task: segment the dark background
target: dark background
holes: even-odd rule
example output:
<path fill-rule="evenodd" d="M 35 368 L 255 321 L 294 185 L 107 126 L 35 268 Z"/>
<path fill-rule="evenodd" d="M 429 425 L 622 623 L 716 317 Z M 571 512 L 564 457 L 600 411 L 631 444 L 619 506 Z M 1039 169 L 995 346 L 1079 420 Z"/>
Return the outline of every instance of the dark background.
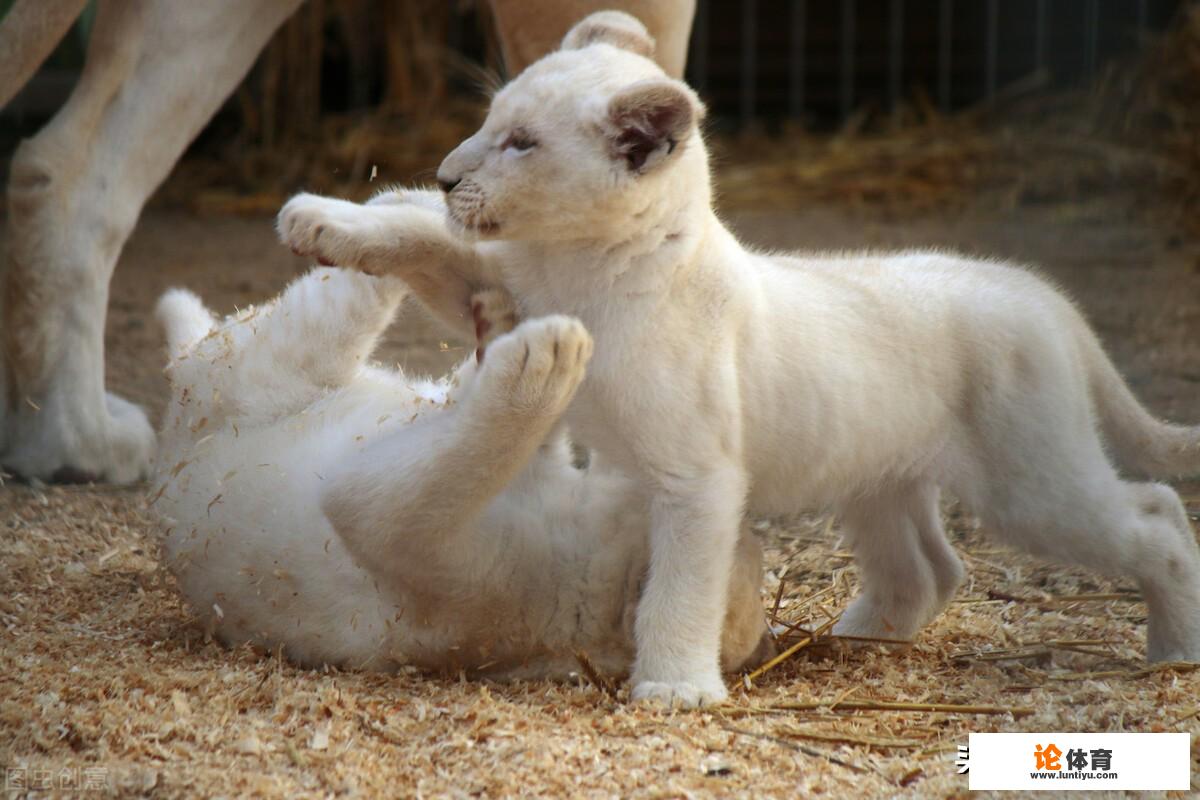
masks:
<path fill-rule="evenodd" d="M 891 112 L 907 104 L 928 104 L 944 112 L 969 108 L 1011 88 L 1065 89 L 1085 86 L 1174 20 L 1181 0 L 775 0 L 737 1 L 699 0 L 687 77 L 701 92 L 723 131 L 758 125 L 774 131 L 782 121 L 799 121 L 812 130 L 834 130 L 856 113 Z M 315 115 L 376 110 L 410 115 L 449 97 L 477 98 L 485 73 L 503 74 L 485 6 L 472 0 L 329 0 L 308 5 L 275 36 L 239 94 L 232 99 L 200 141 L 243 134 L 248 125 L 260 138 L 312 129 Z M 33 130 L 63 101 L 81 65 L 92 12 L 90 8 L 28 88 L 0 114 L 0 133 L 7 141 Z M 274 69 L 284 77 L 273 83 L 291 102 L 279 102 L 270 119 L 248 119 L 247 108 L 263 101 L 264 81 Z M 0 14 L 12 2 L 0 0 Z"/>

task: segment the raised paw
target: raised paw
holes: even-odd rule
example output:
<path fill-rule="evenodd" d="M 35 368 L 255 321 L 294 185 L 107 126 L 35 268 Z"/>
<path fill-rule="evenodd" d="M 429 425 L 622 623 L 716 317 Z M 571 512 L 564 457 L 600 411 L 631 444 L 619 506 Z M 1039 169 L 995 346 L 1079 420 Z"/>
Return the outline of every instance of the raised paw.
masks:
<path fill-rule="evenodd" d="M 475 330 L 477 348 L 476 353 L 478 363 L 482 363 L 486 347 L 498 337 L 510 332 L 516 327 L 518 320 L 517 308 L 512 296 L 505 289 L 485 289 L 471 295 L 470 304 Z"/>
<path fill-rule="evenodd" d="M 723 683 L 718 680 L 715 684 L 710 684 L 705 686 L 685 681 L 669 682 L 643 681 L 636 683 L 631 693 L 631 698 L 634 702 L 657 703 L 669 708 L 692 709 L 720 704 L 728 698 L 728 692 Z"/>
<path fill-rule="evenodd" d="M 551 316 L 525 321 L 510 333 L 498 338 L 489 348 L 481 377 L 488 387 L 485 396 L 497 399 L 506 410 L 542 415 L 557 415 L 565 411 L 585 374 L 585 369 L 592 352 L 592 338 L 577 319 L 564 316 Z"/>
<path fill-rule="evenodd" d="M 322 265 L 355 268 L 370 273 L 363 252 L 363 241 L 367 232 L 363 228 L 364 207 L 350 202 L 303 193 L 290 199 L 280 211 L 276 227 L 281 242 L 289 247 L 298 255 L 312 258 Z"/>

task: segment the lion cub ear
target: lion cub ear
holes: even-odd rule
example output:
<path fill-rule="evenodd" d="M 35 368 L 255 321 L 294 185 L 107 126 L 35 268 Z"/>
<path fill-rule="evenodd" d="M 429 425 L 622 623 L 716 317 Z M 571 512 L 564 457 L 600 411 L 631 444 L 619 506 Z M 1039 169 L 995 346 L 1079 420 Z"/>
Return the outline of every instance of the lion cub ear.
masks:
<path fill-rule="evenodd" d="M 653 59 L 656 45 L 654 39 L 643 24 L 637 18 L 625 13 L 611 10 L 596 12 L 588 16 L 571 28 L 564 38 L 560 49 L 565 50 L 581 49 L 595 43 L 605 43 Z"/>
<path fill-rule="evenodd" d="M 676 152 L 704 115 L 704 108 L 692 90 L 681 82 L 663 78 L 640 81 L 621 91 L 609 101 L 605 128 L 614 158 L 624 159 L 631 170 L 640 173 L 648 172 Z"/>

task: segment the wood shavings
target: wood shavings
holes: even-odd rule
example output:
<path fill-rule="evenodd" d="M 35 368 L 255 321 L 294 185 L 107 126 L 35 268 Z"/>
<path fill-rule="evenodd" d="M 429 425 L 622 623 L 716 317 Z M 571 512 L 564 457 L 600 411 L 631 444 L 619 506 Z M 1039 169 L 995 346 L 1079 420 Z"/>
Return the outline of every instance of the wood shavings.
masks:
<path fill-rule="evenodd" d="M 745 676 L 745 682 L 748 688 L 753 681 L 793 656 L 798 652 L 814 643 L 818 638 L 832 627 L 836 620 L 829 620 L 819 629 L 811 635 L 806 636 L 761 666 Z"/>
<path fill-rule="evenodd" d="M 842 732 L 818 730 L 810 730 L 791 725 L 780 725 L 775 728 L 776 734 L 784 737 L 819 741 L 857 744 L 875 748 L 908 748 L 922 746 L 925 742 L 919 739 L 889 737 L 881 736 L 859 735 L 848 732 Z"/>
<path fill-rule="evenodd" d="M 579 664 L 583 674 L 591 684 L 608 696 L 613 698 L 617 697 L 617 689 L 613 682 L 600 674 L 584 651 L 575 651 L 575 659 Z"/>
<path fill-rule="evenodd" d="M 238 753 L 244 755 L 260 755 L 263 751 L 263 747 L 262 743 L 257 736 L 251 735 L 242 738 L 237 741 L 234 746 L 234 750 Z"/>
<path fill-rule="evenodd" d="M 626 703 L 626 686 L 535 682 L 499 685 L 435 678 L 408 670 L 393 675 L 300 669 L 278 655 L 224 647 L 204 637 L 203 623 L 182 607 L 154 555 L 155 523 L 136 492 L 6 489 L 0 501 L 0 586 L 0 625 L 23 632 L 0 650 L 0 668 L 29 677 L 0 691 L 0 726 L 15 764 L 108 765 L 114 788 L 151 780 L 162 794 L 289 796 L 340 792 L 349 784 L 364 795 L 518 794 L 631 796 L 656 793 L 794 796 L 819 786 L 826 796 L 894 796 L 906 777 L 923 796 L 945 796 L 966 791 L 952 767 L 954 749 L 974 730 L 1199 730 L 1200 672 L 1174 666 L 1096 671 L 1096 657 L 1059 649 L 1046 666 L 957 660 L 961 653 L 1036 642 L 1111 649 L 1117 657 L 1138 665 L 1143 647 L 1140 623 L 1103 614 L 1062 615 L 1068 604 L 1043 612 L 1037 603 L 956 604 L 903 649 L 871 641 L 848 647 L 827 636 L 755 680 L 753 691 L 735 688 L 730 703 L 710 712 L 676 714 Z M 835 613 L 857 589 L 853 566 L 834 582 L 833 537 L 822 538 L 824 520 L 800 518 L 777 522 L 764 532 L 768 567 L 787 575 L 780 611 L 797 640 L 829 623 L 821 603 Z M 1121 585 L 1014 554 L 992 553 L 988 559 L 1026 574 L 1029 586 L 1009 586 L 991 569 L 973 572 L 976 595 L 994 588 L 1011 594 L 1068 596 L 1126 594 Z M 107 571 L 96 574 L 69 564 L 93 564 L 115 550 Z M 992 542 L 972 533 L 958 546 L 985 549 Z M 764 614 L 780 593 L 773 587 L 763 595 Z M 229 614 L 218 597 L 205 616 Z M 253 770 L 227 766 L 250 758 Z M 1123 598 L 1118 605 L 1140 609 L 1137 600 Z M 1103 610 L 1105 601 L 1078 604 Z M 76 732 L 60 739 L 59 727 Z"/>
<path fill-rule="evenodd" d="M 317 751 L 323 751 L 329 748 L 329 727 L 325 725 L 314 730 L 309 741 L 309 749 Z"/>
<path fill-rule="evenodd" d="M 769 706 L 773 709 L 795 711 L 810 710 L 849 711 L 910 711 L 926 713 L 979 714 L 997 714 L 1018 717 L 1033 715 L 1033 709 L 1024 707 L 992 706 L 943 703 L 843 700 L 839 699 L 827 704 L 820 701 L 797 703 L 783 703 Z"/>

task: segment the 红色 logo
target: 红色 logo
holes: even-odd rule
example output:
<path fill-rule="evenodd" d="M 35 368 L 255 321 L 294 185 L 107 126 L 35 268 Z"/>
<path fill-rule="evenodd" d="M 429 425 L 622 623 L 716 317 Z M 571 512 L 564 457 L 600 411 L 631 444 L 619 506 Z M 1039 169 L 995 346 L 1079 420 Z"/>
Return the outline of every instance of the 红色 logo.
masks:
<path fill-rule="evenodd" d="M 1111 771 L 1112 751 L 1103 747 L 1089 750 L 1079 749 L 1069 749 L 1065 755 L 1065 770 L 1070 771 L 1081 771 L 1089 768 L 1093 771 Z M 1064 763 L 1059 763 L 1064 755 L 1061 749 L 1052 742 L 1044 746 L 1035 743 L 1034 752 L 1035 770 L 1059 771 L 1064 769 Z"/>

